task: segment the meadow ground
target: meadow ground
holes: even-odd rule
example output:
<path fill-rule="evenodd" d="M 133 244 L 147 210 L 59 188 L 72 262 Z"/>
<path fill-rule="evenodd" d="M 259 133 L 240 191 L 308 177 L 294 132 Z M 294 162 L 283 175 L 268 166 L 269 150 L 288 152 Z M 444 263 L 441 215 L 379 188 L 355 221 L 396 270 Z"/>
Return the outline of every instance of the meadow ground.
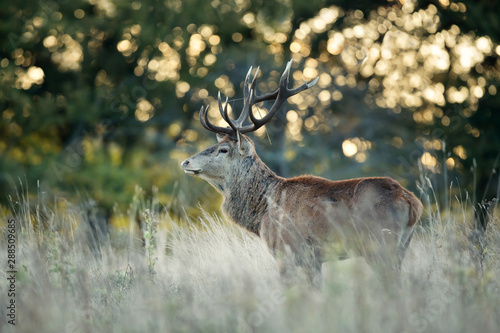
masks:
<path fill-rule="evenodd" d="M 470 205 L 468 198 L 454 198 L 447 207 L 439 207 L 431 195 L 422 198 L 426 208 L 420 225 L 417 229 L 403 266 L 403 288 L 399 293 L 387 293 L 366 267 L 362 259 L 325 264 L 324 286 L 321 292 L 313 291 L 301 284 L 287 288 L 280 284 L 276 263 L 261 240 L 215 215 L 205 214 L 195 221 L 174 222 L 156 204 L 137 206 L 142 222 L 142 231 L 112 230 L 101 239 L 100 249 L 92 245 L 90 223 L 92 216 L 80 205 L 69 205 L 41 213 L 44 207 L 30 211 L 23 195 L 13 200 L 9 216 L 4 210 L 0 247 L 0 332 L 291 332 L 500 332 L 500 223 L 493 213 L 486 233 L 482 235 L 474 232 Z M 14 297 L 7 296 L 12 285 L 8 268 L 9 220 L 15 220 L 16 235 Z M 8 323 L 10 311 L 7 307 L 11 299 L 15 300 L 16 326 Z"/>

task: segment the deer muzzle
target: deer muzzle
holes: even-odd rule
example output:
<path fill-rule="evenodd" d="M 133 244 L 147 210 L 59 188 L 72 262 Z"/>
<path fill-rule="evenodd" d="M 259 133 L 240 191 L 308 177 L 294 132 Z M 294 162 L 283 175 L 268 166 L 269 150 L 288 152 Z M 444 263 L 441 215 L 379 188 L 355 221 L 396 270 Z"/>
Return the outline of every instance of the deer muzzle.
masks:
<path fill-rule="evenodd" d="M 181 167 L 184 171 L 187 174 L 192 175 L 196 175 L 200 173 L 201 171 L 201 169 L 197 168 L 193 168 L 190 164 L 189 158 L 181 163 Z"/>

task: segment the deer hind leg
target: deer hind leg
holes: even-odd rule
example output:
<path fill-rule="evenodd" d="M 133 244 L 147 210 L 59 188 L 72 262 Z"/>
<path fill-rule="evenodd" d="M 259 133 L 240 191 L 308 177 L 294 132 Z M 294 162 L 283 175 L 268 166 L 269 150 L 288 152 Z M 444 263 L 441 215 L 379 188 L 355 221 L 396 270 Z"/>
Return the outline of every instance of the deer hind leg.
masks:
<path fill-rule="evenodd" d="M 373 234 L 369 241 L 365 242 L 363 252 L 365 259 L 376 275 L 384 287 L 389 290 L 395 287 L 399 289 L 400 283 L 400 266 L 397 253 L 398 243 L 397 235 L 392 232 L 384 229 L 382 232 L 377 233 L 376 238 Z"/>
<path fill-rule="evenodd" d="M 402 264 L 406 253 L 406 251 L 412 239 L 414 230 L 414 226 L 410 228 L 406 228 L 401 235 L 401 236 L 398 242 L 397 253 L 397 267 L 399 271 L 400 273 L 401 271 Z"/>
<path fill-rule="evenodd" d="M 377 221 L 385 221 L 382 225 L 386 228 L 381 231 L 375 231 L 371 233 L 372 243 L 375 250 L 372 254 L 372 267 L 377 267 L 378 275 L 382 277 L 385 283 L 401 286 L 401 270 L 407 247 L 408 247 L 413 235 L 413 228 L 408 226 L 409 207 L 404 204 L 396 204 L 384 213 L 377 216 Z"/>

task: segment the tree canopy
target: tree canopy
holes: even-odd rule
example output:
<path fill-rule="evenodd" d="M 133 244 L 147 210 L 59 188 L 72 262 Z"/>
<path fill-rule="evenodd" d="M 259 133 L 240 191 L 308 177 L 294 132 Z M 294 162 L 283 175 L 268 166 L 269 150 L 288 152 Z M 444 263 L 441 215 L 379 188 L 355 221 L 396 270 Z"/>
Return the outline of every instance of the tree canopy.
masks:
<path fill-rule="evenodd" d="M 498 91 L 500 76 L 500 24 L 497 1 L 413 1 L 277 0 L 273 1 L 227 0 L 167 0 L 163 1 L 83 0 L 20 0 L 3 5 L 0 13 L 0 104 L 0 196 L 4 201 L 21 178 L 34 193 L 47 192 L 70 197 L 78 192 L 86 193 L 106 209 L 129 203 L 137 185 L 147 189 L 158 187 L 161 202 L 195 206 L 199 200 L 214 203 L 214 193 L 205 183 L 184 177 L 179 167 L 181 160 L 216 140 L 198 123 L 198 111 L 202 105 L 210 105 L 209 117 L 214 124 L 226 126 L 217 111 L 217 91 L 228 97 L 236 115 L 242 104 L 242 83 L 249 66 L 260 66 L 259 91 L 266 92 L 275 89 L 286 60 L 294 59 L 292 76 L 296 85 L 319 76 L 318 86 L 292 98 L 277 119 L 254 134 L 260 157 L 282 176 L 311 173 L 333 179 L 373 175 L 390 175 L 413 190 L 423 173 L 436 176 L 436 186 L 447 187 L 441 176 L 487 198 L 498 196 L 498 176 L 492 176 L 498 168 L 500 147 L 500 117 L 495 115 L 500 104 Z M 268 109 L 265 103 L 258 109 L 263 115 Z"/>

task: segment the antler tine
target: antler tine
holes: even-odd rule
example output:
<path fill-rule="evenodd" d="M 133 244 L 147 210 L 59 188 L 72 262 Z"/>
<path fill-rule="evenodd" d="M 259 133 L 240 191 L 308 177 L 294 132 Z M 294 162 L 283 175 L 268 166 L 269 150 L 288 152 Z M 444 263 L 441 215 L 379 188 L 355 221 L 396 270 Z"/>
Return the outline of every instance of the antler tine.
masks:
<path fill-rule="evenodd" d="M 224 108 L 222 104 L 221 95 L 220 90 L 218 93 L 218 105 L 219 111 L 223 119 L 226 120 L 226 116 L 224 110 Z M 226 109 L 227 107 L 227 98 L 226 100 Z"/>
<path fill-rule="evenodd" d="M 273 92 L 260 96 L 255 95 L 255 103 L 258 103 L 263 101 L 272 100 L 277 98 L 279 93 L 283 90 L 283 91 L 287 89 L 290 71 L 293 60 L 290 60 L 287 64 L 285 69 L 280 79 L 280 87 Z M 285 89 L 282 89 L 284 85 Z"/>
<path fill-rule="evenodd" d="M 208 119 L 208 106 L 204 108 L 203 105 L 200 110 L 199 115 L 200 122 L 204 128 L 205 128 L 210 131 L 217 133 L 225 133 L 231 135 L 232 135 L 232 130 L 228 128 L 224 128 L 222 127 L 216 126 L 210 123 Z"/>
<path fill-rule="evenodd" d="M 252 91 L 252 89 L 255 93 L 256 89 L 256 85 L 258 76 L 260 70 L 260 66 L 258 67 L 257 67 L 254 77 L 251 84 L 250 91 Z"/>
<path fill-rule="evenodd" d="M 252 82 L 249 89 L 248 83 L 250 71 L 252 70 L 252 66 L 249 71 L 245 80 L 244 87 L 244 103 L 242 111 L 238 118 L 235 122 L 235 126 L 241 129 L 243 126 L 244 121 L 248 118 L 249 113 L 254 103 L 253 98 L 256 84 L 258 75 L 261 67 L 257 67 L 256 71 L 252 80 Z"/>
<path fill-rule="evenodd" d="M 256 119 L 252 112 L 249 113 L 250 119 L 254 126 L 247 132 L 254 131 L 267 123 L 278 111 L 286 100 L 290 97 L 299 93 L 313 86 L 318 81 L 318 77 L 310 83 L 306 82 L 300 86 L 294 89 L 288 89 L 288 85 L 291 66 L 293 60 L 290 60 L 287 64 L 286 68 L 281 77 L 279 87 L 275 92 L 262 96 L 256 96 L 254 102 L 254 103 L 275 98 L 275 102 L 269 111 L 264 117 L 260 119 Z"/>
<path fill-rule="evenodd" d="M 246 101 L 249 95 L 249 90 L 248 86 L 250 77 L 253 67 L 251 66 L 249 69 L 245 78 L 244 85 L 244 101 Z"/>
<path fill-rule="evenodd" d="M 254 131 L 266 124 L 279 110 L 285 101 L 290 97 L 312 87 L 318 80 L 318 78 L 309 83 L 307 81 L 299 87 L 292 89 L 288 89 L 288 86 L 292 61 L 291 59 L 287 64 L 285 69 L 280 79 L 279 88 L 274 92 L 260 96 L 256 94 L 257 77 L 259 73 L 259 67 L 258 67 L 250 85 L 249 84 L 252 68 L 249 69 L 244 82 L 244 105 L 241 113 L 237 120 L 230 119 L 228 113 L 228 97 L 223 105 L 220 92 L 218 94 L 218 103 L 219 111 L 223 119 L 229 124 L 230 128 L 216 126 L 210 123 L 208 119 L 208 106 L 200 108 L 200 121 L 203 127 L 213 132 L 225 133 L 236 139 L 238 132 L 243 134 Z M 268 100 L 274 100 L 274 103 L 267 114 L 262 119 L 256 119 L 252 111 L 253 104 Z M 248 116 L 253 124 L 243 126 L 244 121 Z"/>
<path fill-rule="evenodd" d="M 226 100 L 223 108 L 222 104 L 220 91 L 219 90 L 218 97 L 218 101 L 219 111 L 222 117 L 230 126 L 232 130 L 233 131 L 232 136 L 237 132 L 238 128 L 229 117 L 228 114 L 228 99 L 226 96 Z"/>
<path fill-rule="evenodd" d="M 287 89 L 288 96 L 287 98 L 297 94 L 301 92 L 310 88 L 316 84 L 319 79 L 319 77 L 316 77 L 314 80 L 308 83 L 307 80 L 305 83 L 298 87 L 294 89 Z"/>

